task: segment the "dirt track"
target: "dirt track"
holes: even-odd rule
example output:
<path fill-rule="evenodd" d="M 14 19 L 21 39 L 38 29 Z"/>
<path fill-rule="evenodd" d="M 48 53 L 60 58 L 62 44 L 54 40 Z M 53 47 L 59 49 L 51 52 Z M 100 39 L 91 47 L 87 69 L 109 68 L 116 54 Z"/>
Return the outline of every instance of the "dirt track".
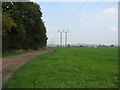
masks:
<path fill-rule="evenodd" d="M 34 57 L 38 55 L 42 55 L 51 51 L 53 50 L 49 48 L 45 48 L 47 49 L 43 49 L 39 51 L 35 51 L 27 53 L 14 56 L 10 56 L 2 59 L 2 84 L 4 85 L 9 78 L 10 80 L 11 75 L 19 68 L 28 61 L 32 59 Z"/>

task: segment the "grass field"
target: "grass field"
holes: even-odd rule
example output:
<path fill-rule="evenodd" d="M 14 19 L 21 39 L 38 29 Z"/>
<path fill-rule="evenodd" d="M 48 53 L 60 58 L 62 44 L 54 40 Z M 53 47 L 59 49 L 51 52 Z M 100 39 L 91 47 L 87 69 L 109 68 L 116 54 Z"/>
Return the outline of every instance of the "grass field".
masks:
<path fill-rule="evenodd" d="M 34 58 L 17 71 L 7 83 L 4 87 L 19 88 L 27 87 L 32 88 L 77 88 L 102 88 L 117 87 L 118 85 L 117 77 L 118 73 L 118 55 L 117 48 L 56 48 L 54 51 L 48 54 L 41 56 L 36 57 Z"/>

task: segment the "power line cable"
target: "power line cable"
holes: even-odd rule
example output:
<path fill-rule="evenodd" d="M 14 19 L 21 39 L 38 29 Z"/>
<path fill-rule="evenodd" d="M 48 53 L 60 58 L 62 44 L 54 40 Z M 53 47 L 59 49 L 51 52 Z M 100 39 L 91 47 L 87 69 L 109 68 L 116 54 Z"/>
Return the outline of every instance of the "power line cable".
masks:
<path fill-rule="evenodd" d="M 96 4 L 85 12 L 85 15 L 88 15 L 94 8 L 95 10 L 95 6 L 96 8 L 99 4 L 99 2 L 96 3 Z M 75 20 L 75 22 L 72 22 L 70 25 L 70 26 L 74 24 L 72 23 L 75 23 L 77 20 L 81 20 L 79 19 L 83 17 L 84 16 L 81 16 Z"/>
<path fill-rule="evenodd" d="M 100 13 L 103 9 L 101 10 L 100 11 L 96 14 L 94 15 L 89 17 L 83 21 L 80 22 L 79 25 L 85 22 L 86 22 L 91 19 L 97 15 L 98 15 L 98 13 Z M 104 9 L 107 9 L 108 8 L 115 5 L 117 2 L 114 2 L 113 4 L 106 7 Z M 73 24 L 71 24 L 70 26 L 71 28 Z M 74 25 L 76 23 L 75 21 Z"/>
<path fill-rule="evenodd" d="M 87 10 L 86 14 L 87 14 L 94 9 L 96 8 L 94 7 L 96 7 L 101 3 L 97 2 L 95 5 L 88 10 Z"/>
<path fill-rule="evenodd" d="M 91 17 L 91 16 L 88 18 L 86 22 L 98 15 L 99 14 L 95 14 L 95 15 Z M 117 2 L 113 3 L 110 7 L 115 5 L 116 3 Z M 102 12 L 102 11 L 101 9 L 98 13 Z M 107 9 L 106 7 L 105 9 Z M 83 22 L 85 22 L 84 20 Z M 109 7 L 108 6 L 108 8 L 109 8 Z M 82 23 L 82 22 L 81 21 L 81 23 Z"/>
<path fill-rule="evenodd" d="M 66 23 L 70 22 L 74 17 L 76 14 L 77 16 L 77 14 L 80 10 L 81 9 L 82 9 L 87 2 L 89 0 L 86 0 L 75 12 L 70 18 L 69 16 L 69 19 L 63 24 L 63 28 L 66 24 Z"/>

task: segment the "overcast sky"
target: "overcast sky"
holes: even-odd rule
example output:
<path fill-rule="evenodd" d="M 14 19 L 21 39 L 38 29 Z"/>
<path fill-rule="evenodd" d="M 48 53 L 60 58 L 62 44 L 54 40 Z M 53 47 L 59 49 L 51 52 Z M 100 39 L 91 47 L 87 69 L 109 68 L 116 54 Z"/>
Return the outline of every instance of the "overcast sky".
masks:
<path fill-rule="evenodd" d="M 85 2 L 87 0 L 82 0 L 83 2 L 38 2 L 37 0 L 37 2 L 40 6 L 43 13 L 43 19 L 47 28 L 48 44 L 59 44 L 59 36 L 58 29 L 62 31 L 63 29 L 65 30 L 69 30 L 68 37 L 68 43 L 71 44 L 80 44 L 84 43 L 91 44 L 118 44 L 118 3 L 112 2 Z M 64 42 L 64 37 L 63 38 L 63 44 Z M 61 0 L 60 0 L 58 1 L 63 1 Z M 62 35 L 64 36 L 64 34 Z"/>

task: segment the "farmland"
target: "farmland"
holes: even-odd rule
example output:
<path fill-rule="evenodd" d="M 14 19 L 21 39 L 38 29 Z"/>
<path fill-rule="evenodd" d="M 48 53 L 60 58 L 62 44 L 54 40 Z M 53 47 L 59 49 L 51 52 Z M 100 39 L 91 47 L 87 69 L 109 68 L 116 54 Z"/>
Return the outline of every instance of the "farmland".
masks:
<path fill-rule="evenodd" d="M 118 85 L 117 77 L 118 73 L 118 49 L 116 48 L 55 48 L 55 50 L 47 54 L 40 56 L 38 56 L 34 58 L 23 66 L 17 71 L 13 74 L 12 78 L 8 81 L 4 87 L 7 88 L 27 88 L 25 87 L 34 88 L 88 88 L 102 88 L 117 87 Z"/>

